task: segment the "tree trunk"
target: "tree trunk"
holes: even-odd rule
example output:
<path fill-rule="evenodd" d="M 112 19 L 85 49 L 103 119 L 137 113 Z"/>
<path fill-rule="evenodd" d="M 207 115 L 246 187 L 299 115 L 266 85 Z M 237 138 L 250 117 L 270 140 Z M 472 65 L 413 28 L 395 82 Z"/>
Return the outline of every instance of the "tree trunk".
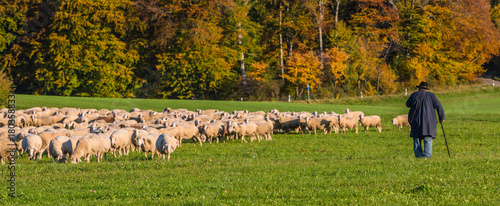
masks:
<path fill-rule="evenodd" d="M 284 78 L 284 67 L 283 52 L 283 48 L 282 31 L 282 2 L 280 2 L 279 20 L 279 32 L 280 56 L 280 65 L 282 77 L 282 81 L 284 84 L 285 79 Z"/>
<path fill-rule="evenodd" d="M 377 93 L 379 91 L 380 83 L 381 70 L 380 69 L 380 63 L 377 67 L 377 73 L 378 71 L 377 78 L 377 85 L 376 89 Z"/>
<path fill-rule="evenodd" d="M 335 28 L 337 28 L 338 20 L 338 16 L 339 8 L 341 1 L 342 0 L 336 0 L 336 4 L 335 15 Z"/>
<path fill-rule="evenodd" d="M 323 0 L 319 0 L 320 10 L 320 15 L 318 20 L 319 28 L 319 38 L 320 56 L 320 63 L 321 61 L 320 68 L 320 69 L 323 74 L 324 62 L 324 54 L 323 47 L 322 30 L 323 18 L 324 14 L 323 9 Z"/>
<path fill-rule="evenodd" d="M 242 83 L 244 85 L 246 85 L 246 76 L 245 67 L 244 58 L 244 54 L 242 51 L 241 56 L 240 67 L 241 71 Z"/>
<path fill-rule="evenodd" d="M 289 59 L 288 61 L 290 62 L 289 66 L 292 66 L 293 64 L 292 60 L 293 56 L 293 37 L 291 33 L 292 32 L 288 32 L 287 36 L 288 46 Z M 293 24 L 293 15 L 290 21 L 291 24 Z M 287 13 L 289 13 L 289 7 L 287 7 Z"/>

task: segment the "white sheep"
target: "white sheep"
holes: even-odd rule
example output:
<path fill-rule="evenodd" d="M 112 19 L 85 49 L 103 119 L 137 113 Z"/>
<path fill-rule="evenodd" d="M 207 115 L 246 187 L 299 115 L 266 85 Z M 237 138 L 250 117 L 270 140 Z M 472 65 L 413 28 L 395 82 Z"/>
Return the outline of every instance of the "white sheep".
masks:
<path fill-rule="evenodd" d="M 165 154 L 167 154 L 167 159 L 169 162 L 170 158 L 170 154 L 175 151 L 176 148 L 180 145 L 178 140 L 173 136 L 168 134 L 161 134 L 158 138 L 156 144 L 156 149 L 161 155 L 164 161 L 165 157 Z"/>
<path fill-rule="evenodd" d="M 179 146 L 181 146 L 183 138 L 184 139 L 191 139 L 195 138 L 194 142 L 196 146 L 196 139 L 200 144 L 201 147 L 202 145 L 202 140 L 200 136 L 199 129 L 197 126 L 187 125 L 183 125 L 185 126 L 178 126 L 178 132 Z"/>
<path fill-rule="evenodd" d="M 250 136 L 251 137 L 250 141 L 252 142 L 256 137 L 257 133 L 257 125 L 254 123 L 253 123 L 249 122 L 251 123 L 234 124 L 230 124 L 228 130 L 229 133 L 235 133 L 237 137 L 241 137 L 242 141 L 243 142 L 248 143 L 244 137 L 246 136 Z"/>
<path fill-rule="evenodd" d="M 155 158 L 154 157 L 154 154 L 157 153 L 159 157 L 159 152 L 156 148 L 156 143 L 158 139 L 158 137 L 162 134 L 156 133 L 152 133 L 154 134 L 149 134 L 142 136 L 137 137 L 137 142 L 139 146 L 144 153 L 147 158 L 147 152 L 151 152 L 151 159 Z"/>
<path fill-rule="evenodd" d="M 358 133 L 358 118 L 356 117 L 352 117 L 348 115 L 339 115 L 338 118 L 339 126 L 342 130 L 343 133 L 345 133 L 346 129 L 350 129 L 354 128 L 356 133 Z"/>
<path fill-rule="evenodd" d="M 118 153 L 118 156 L 122 156 L 122 151 L 127 156 L 132 145 L 132 141 L 131 140 L 133 131 L 132 130 L 124 129 L 118 129 L 112 133 L 110 137 L 111 141 L 111 147 L 115 149 Z M 116 157 L 116 152 L 114 156 Z"/>
<path fill-rule="evenodd" d="M 54 161 L 58 163 L 62 163 L 67 161 L 67 156 L 65 155 L 73 151 L 73 147 L 69 137 L 65 136 L 58 136 L 50 141 L 49 147 L 49 151 L 50 155 L 54 158 Z M 63 151 L 63 147 L 66 152 L 66 153 Z"/>
<path fill-rule="evenodd" d="M 306 117 L 305 120 L 305 125 L 306 131 L 307 129 L 310 135 L 313 131 L 315 135 L 317 134 L 317 130 L 323 130 L 325 135 L 327 132 L 327 128 L 325 127 L 326 125 L 322 118 L 316 118 Z"/>
<path fill-rule="evenodd" d="M 402 115 L 399 115 L 394 118 L 391 120 L 393 125 L 398 126 L 399 130 L 401 130 L 403 126 L 409 126 L 409 130 L 411 131 L 411 125 L 409 123 L 408 119 L 408 115 L 406 114 Z"/>
<path fill-rule="evenodd" d="M 29 159 L 32 160 L 36 160 L 41 158 L 42 156 L 43 150 L 41 150 L 42 146 L 42 140 L 40 137 L 40 136 L 34 134 L 30 134 L 26 136 L 25 136 L 23 140 L 22 141 L 22 146 L 25 152 L 26 151 L 29 155 Z"/>
<path fill-rule="evenodd" d="M 376 127 L 378 130 L 380 134 L 381 132 L 381 119 L 379 116 L 375 115 L 366 116 L 362 114 L 359 115 L 359 116 L 361 124 L 364 128 L 366 133 L 368 131 L 369 127 Z"/>
<path fill-rule="evenodd" d="M 71 163 L 76 164 L 80 162 L 81 162 L 81 157 L 84 157 L 84 160 L 88 163 L 90 162 L 90 158 L 93 154 L 97 156 L 97 161 L 101 163 L 102 157 L 102 149 L 104 145 L 103 142 L 99 136 L 95 134 L 91 133 L 84 136 L 78 141 L 74 150 L 73 155 L 70 156 L 71 162 Z"/>
<path fill-rule="evenodd" d="M 267 141 L 268 140 L 272 140 L 271 134 L 272 136 L 274 128 L 273 122 L 268 118 L 270 117 L 265 117 L 265 121 L 261 122 L 263 121 L 255 122 L 256 126 L 257 124 L 257 129 L 256 133 L 258 137 L 259 142 L 261 138 L 260 137 L 261 135 L 265 137 Z"/>
<path fill-rule="evenodd" d="M 202 126 L 201 125 L 200 137 L 207 140 L 211 143 L 213 138 L 216 138 L 216 142 L 219 143 L 219 139 L 223 134 L 224 132 L 223 123 L 219 122 L 215 122 L 215 123 L 206 124 Z"/>
<path fill-rule="evenodd" d="M 140 146 L 137 140 L 141 137 L 149 134 L 149 132 L 145 130 L 134 129 L 132 133 L 131 140 L 132 146 L 131 148 L 133 153 L 136 149 L 140 148 Z"/>

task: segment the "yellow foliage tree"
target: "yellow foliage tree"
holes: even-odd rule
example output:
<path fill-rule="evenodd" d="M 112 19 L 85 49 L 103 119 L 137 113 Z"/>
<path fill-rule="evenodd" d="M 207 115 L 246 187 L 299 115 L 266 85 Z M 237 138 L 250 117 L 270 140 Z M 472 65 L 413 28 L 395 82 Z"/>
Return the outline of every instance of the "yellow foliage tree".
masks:
<path fill-rule="evenodd" d="M 344 84 L 345 81 L 348 77 L 348 71 L 347 73 L 348 68 L 347 61 L 349 58 L 351 56 L 342 49 L 337 47 L 333 47 L 335 48 L 327 49 L 326 54 L 328 60 L 329 66 L 330 64 L 332 74 L 334 78 L 335 85 L 340 84 Z"/>
<path fill-rule="evenodd" d="M 311 89 L 321 82 L 319 77 L 321 73 L 320 62 L 317 58 L 312 51 L 305 53 L 298 53 L 294 54 L 292 61 L 292 66 L 288 67 L 287 72 L 283 76 L 289 83 L 295 87 L 297 97 L 300 96 L 307 85 L 310 85 Z"/>
<path fill-rule="evenodd" d="M 266 71 L 269 66 L 270 65 L 262 61 L 259 62 L 255 62 L 250 65 L 250 67 L 251 69 L 246 72 L 246 75 L 251 78 L 259 82 L 263 82 L 265 81 L 264 77 L 263 77 L 266 72 Z"/>

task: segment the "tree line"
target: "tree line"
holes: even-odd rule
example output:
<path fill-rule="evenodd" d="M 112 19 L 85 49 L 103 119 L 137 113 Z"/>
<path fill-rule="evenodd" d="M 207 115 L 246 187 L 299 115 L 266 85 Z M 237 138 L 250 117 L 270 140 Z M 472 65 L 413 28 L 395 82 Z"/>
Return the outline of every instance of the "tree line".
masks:
<path fill-rule="evenodd" d="M 500 51 L 500 7 L 497 0 L 230 0 L 0 0 L 0 69 L 7 74 L 17 87 L 17 92 L 39 94 L 76 96 L 160 98 L 237 99 L 270 100 L 281 99 L 289 95 L 295 98 L 303 97 L 309 86 L 313 98 L 335 98 L 340 96 L 390 94 L 412 87 L 424 80 L 435 86 L 468 83 L 486 71 L 482 66 L 498 56 Z"/>

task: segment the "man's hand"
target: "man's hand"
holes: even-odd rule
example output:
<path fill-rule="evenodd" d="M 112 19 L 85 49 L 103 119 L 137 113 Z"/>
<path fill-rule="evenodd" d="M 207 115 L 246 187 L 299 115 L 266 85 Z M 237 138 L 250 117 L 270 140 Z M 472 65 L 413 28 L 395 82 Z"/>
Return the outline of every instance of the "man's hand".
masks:
<path fill-rule="evenodd" d="M 440 120 L 440 123 L 444 123 L 445 120 Z"/>

